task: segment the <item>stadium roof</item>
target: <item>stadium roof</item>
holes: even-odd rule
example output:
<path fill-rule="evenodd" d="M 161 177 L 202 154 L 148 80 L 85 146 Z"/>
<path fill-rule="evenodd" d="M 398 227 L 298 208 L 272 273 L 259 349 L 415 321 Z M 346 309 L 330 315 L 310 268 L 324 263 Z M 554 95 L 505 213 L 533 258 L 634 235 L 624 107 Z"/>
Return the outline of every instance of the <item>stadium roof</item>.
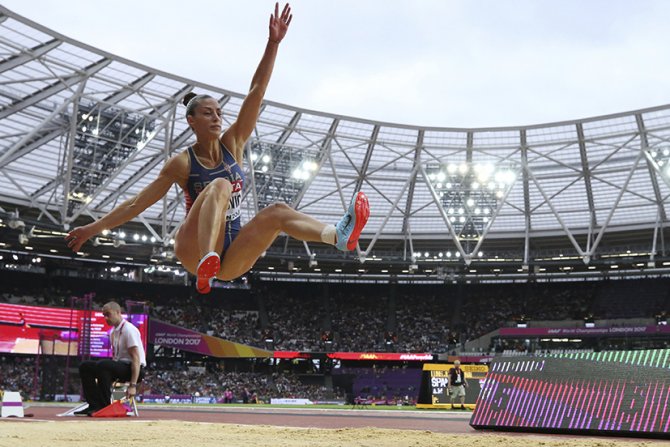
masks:
<path fill-rule="evenodd" d="M 261 208 L 279 199 L 324 222 L 336 222 L 355 191 L 362 188 L 369 196 L 372 212 L 355 257 L 348 258 L 321 244 L 303 244 L 281 238 L 268 252 L 270 259 L 298 253 L 339 261 L 379 258 L 413 264 L 431 258 L 466 265 L 496 253 L 527 265 L 552 256 L 553 251 L 569 254 L 586 263 L 611 251 L 634 250 L 651 259 L 662 251 L 670 186 L 670 105 L 573 121 L 507 128 L 429 128 L 371 121 L 265 101 L 247 151 L 243 218 L 246 222 Z M 0 207 L 6 221 L 15 209 L 39 228 L 62 231 L 101 216 L 154 180 L 166 159 L 195 140 L 184 119 L 183 96 L 191 91 L 217 97 L 223 108 L 225 125 L 234 122 L 245 95 L 156 70 L 71 39 L 0 7 Z M 181 191 L 176 187 L 132 223 L 100 240 L 112 244 L 122 239 L 139 248 L 145 241 L 149 255 L 167 247 L 186 211 Z M 146 241 L 131 239 L 132 232 L 147 236 Z"/>

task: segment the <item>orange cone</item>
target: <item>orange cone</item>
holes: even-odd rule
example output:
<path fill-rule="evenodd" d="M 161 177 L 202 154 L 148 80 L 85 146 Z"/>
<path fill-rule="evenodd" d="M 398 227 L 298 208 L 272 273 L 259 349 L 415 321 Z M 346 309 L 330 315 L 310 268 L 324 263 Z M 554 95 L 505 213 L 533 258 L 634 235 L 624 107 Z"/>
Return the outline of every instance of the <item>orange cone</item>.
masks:
<path fill-rule="evenodd" d="M 111 404 L 99 410 L 92 414 L 92 417 L 127 417 L 127 411 L 126 407 L 122 404 L 120 400 L 116 400 Z"/>

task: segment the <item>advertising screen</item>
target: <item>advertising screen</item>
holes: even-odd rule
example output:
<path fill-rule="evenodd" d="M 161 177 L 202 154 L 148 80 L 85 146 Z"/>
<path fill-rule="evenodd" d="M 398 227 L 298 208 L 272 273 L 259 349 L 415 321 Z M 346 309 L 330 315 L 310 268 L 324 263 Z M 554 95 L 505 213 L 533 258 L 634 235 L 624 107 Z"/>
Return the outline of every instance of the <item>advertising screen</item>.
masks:
<path fill-rule="evenodd" d="M 670 432 L 670 373 L 663 359 L 667 359 L 667 350 L 654 350 L 651 355 L 617 353 L 617 358 L 638 358 L 639 362 L 613 361 L 611 351 L 606 355 L 594 355 L 589 358 L 521 358 L 496 360 L 492 363 L 484 385 L 477 401 L 471 424 L 474 428 L 491 428 L 503 430 L 544 431 L 564 433 L 617 434 L 667 437 Z"/>

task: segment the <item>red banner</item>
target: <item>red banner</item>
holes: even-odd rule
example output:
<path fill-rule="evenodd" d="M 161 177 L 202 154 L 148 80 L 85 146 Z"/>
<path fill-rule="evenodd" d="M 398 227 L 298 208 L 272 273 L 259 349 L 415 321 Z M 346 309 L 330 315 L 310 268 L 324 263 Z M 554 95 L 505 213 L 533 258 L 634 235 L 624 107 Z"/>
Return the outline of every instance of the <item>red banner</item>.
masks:
<path fill-rule="evenodd" d="M 429 353 L 371 353 L 349 352 L 326 353 L 329 358 L 344 360 L 365 360 L 388 361 L 433 361 L 433 355 Z"/>
<path fill-rule="evenodd" d="M 274 351 L 273 358 L 282 359 L 294 359 L 298 358 L 307 359 L 311 358 L 310 353 L 295 351 Z"/>

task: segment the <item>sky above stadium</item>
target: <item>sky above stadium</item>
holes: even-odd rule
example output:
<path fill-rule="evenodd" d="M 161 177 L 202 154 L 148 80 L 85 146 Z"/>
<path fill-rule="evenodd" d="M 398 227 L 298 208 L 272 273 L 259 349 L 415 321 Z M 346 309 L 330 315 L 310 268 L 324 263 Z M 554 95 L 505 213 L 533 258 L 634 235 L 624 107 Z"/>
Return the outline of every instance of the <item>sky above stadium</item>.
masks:
<path fill-rule="evenodd" d="M 490 127 L 538 124 L 620 112 L 670 103 L 670 59 L 667 45 L 670 40 L 670 1 L 660 0 L 488 0 L 456 1 L 434 0 L 296 0 L 291 3 L 295 17 L 280 50 L 266 98 L 293 106 L 386 122 L 443 127 Z M 246 91 L 267 39 L 267 23 L 275 2 L 263 0 L 179 0 L 117 0 L 113 2 L 69 0 L 3 0 L 1 4 L 17 13 L 65 35 L 117 55 L 171 73 L 241 93 Z"/>

